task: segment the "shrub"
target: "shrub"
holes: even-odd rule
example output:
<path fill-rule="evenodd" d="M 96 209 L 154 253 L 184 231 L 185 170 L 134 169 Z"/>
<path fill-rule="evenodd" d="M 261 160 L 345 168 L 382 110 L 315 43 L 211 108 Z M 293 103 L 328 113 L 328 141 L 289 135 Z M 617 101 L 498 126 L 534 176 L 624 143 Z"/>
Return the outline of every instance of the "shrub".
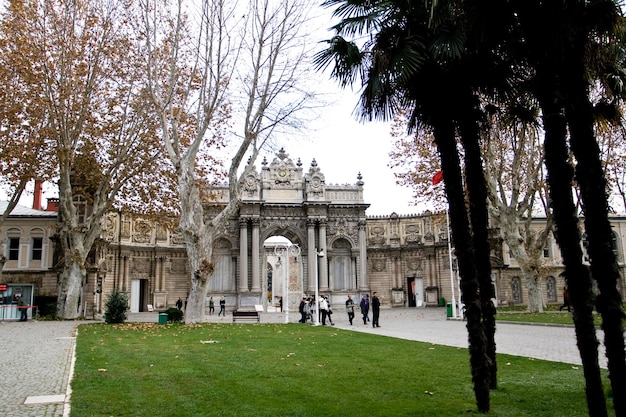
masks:
<path fill-rule="evenodd" d="M 128 298 L 127 294 L 116 290 L 109 295 L 106 302 L 104 318 L 106 323 L 123 323 L 127 319 L 128 303 Z"/>
<path fill-rule="evenodd" d="M 181 322 L 183 318 L 183 311 L 178 309 L 179 308 L 168 308 L 165 312 L 168 316 L 168 321 L 171 322 Z"/>
<path fill-rule="evenodd" d="M 43 319 L 48 320 L 56 319 L 57 307 L 57 296 L 46 296 L 40 295 L 34 297 L 34 304 L 37 305 L 37 312 L 39 316 L 39 319 Z"/>

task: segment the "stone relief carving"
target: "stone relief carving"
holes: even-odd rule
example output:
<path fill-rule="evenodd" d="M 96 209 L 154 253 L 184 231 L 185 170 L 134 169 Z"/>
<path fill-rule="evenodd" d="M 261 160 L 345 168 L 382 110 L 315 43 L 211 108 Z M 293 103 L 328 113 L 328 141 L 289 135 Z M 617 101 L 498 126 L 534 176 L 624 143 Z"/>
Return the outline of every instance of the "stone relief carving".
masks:
<path fill-rule="evenodd" d="M 420 226 L 417 224 L 409 224 L 406 228 L 405 241 L 408 243 L 418 243 L 418 244 L 422 242 L 422 236 L 420 233 Z"/>
<path fill-rule="evenodd" d="M 167 238 L 167 229 L 164 225 L 160 224 L 157 224 L 156 227 L 156 239 L 161 241 L 165 241 Z"/>
<path fill-rule="evenodd" d="M 330 221 L 327 227 L 327 234 L 332 235 L 342 235 L 354 237 L 359 233 L 356 231 L 354 225 L 345 218 L 339 218 L 333 221 Z"/>
<path fill-rule="evenodd" d="M 384 227 L 380 226 L 376 226 L 371 228 L 369 240 L 372 245 L 380 245 L 385 244 L 386 241 L 385 236 L 385 231 Z"/>
<path fill-rule="evenodd" d="M 171 232 L 170 239 L 170 243 L 174 245 L 182 245 L 184 244 L 184 240 L 182 234 L 179 230 L 178 230 Z"/>
<path fill-rule="evenodd" d="M 414 272 L 421 271 L 423 270 L 421 258 L 415 257 L 410 257 L 408 258 L 407 259 L 407 267 L 410 272 Z"/>
<path fill-rule="evenodd" d="M 186 260 L 178 259 L 172 259 L 170 263 L 170 271 L 173 273 L 186 273 L 187 267 L 187 262 Z"/>
<path fill-rule="evenodd" d="M 116 215 L 112 213 L 106 216 L 104 235 L 104 239 L 110 242 L 114 242 L 116 235 L 115 237 Z"/>
<path fill-rule="evenodd" d="M 151 235 L 152 227 L 150 223 L 144 220 L 136 220 L 134 223 L 134 233 L 132 238 L 133 242 L 140 243 L 149 243 L 151 240 Z"/>
<path fill-rule="evenodd" d="M 247 194 L 247 196 L 253 196 L 257 194 L 259 186 L 259 182 L 258 175 L 254 169 L 252 173 L 247 176 L 246 177 L 243 184 L 243 192 Z"/>
<path fill-rule="evenodd" d="M 131 222 L 130 219 L 125 216 L 122 221 L 121 232 L 122 237 L 126 238 L 130 237 L 131 226 Z"/>
<path fill-rule="evenodd" d="M 384 258 L 380 258 L 378 259 L 374 259 L 372 262 L 372 267 L 374 271 L 378 272 L 382 272 L 386 270 L 386 262 Z"/>
<path fill-rule="evenodd" d="M 150 261 L 149 259 L 141 258 L 134 258 L 132 263 L 132 267 L 131 271 L 134 273 L 141 274 L 145 274 L 149 273 L 150 269 Z"/>

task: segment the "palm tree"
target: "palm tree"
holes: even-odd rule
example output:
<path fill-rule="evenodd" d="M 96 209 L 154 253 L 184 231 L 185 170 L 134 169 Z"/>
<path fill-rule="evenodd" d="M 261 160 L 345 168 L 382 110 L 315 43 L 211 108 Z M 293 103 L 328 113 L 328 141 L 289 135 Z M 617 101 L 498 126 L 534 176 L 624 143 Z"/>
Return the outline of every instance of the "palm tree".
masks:
<path fill-rule="evenodd" d="M 360 101 L 363 118 L 389 118 L 397 109 L 410 108 L 410 129 L 421 123 L 430 124 L 439 151 L 450 212 L 452 234 L 459 264 L 469 339 L 470 358 L 477 406 L 480 411 L 489 411 L 489 385 L 495 385 L 495 347 L 493 333 L 486 335 L 482 319 L 483 297 L 491 303 L 491 284 L 487 235 L 486 185 L 478 180 L 483 177 L 480 152 L 475 152 L 473 146 L 478 144 L 477 121 L 469 118 L 477 114 L 472 111 L 459 122 L 459 115 L 465 115 L 464 106 L 454 107 L 454 103 L 475 103 L 473 91 L 459 78 L 461 65 L 445 65 L 446 58 L 462 56 L 462 45 L 450 41 L 448 29 L 453 25 L 436 25 L 441 31 L 429 27 L 430 9 L 417 2 L 387 2 L 329 0 L 323 5 L 336 7 L 334 14 L 343 20 L 334 27 L 338 34 L 328 42 L 329 47 L 317 55 L 316 63 L 320 69 L 334 63 L 331 75 L 339 80 L 343 86 L 353 83 L 360 73 L 364 86 Z M 470 200 L 475 202 L 471 209 L 472 221 L 471 227 L 465 204 L 465 197 L 456 138 L 456 127 L 461 124 L 469 135 L 463 143 L 466 148 L 466 163 L 472 173 L 476 172 L 476 180 L 468 181 L 467 187 Z M 342 35 L 359 35 L 369 30 L 371 39 L 360 48 L 344 39 Z M 476 262 L 476 242 L 480 239 L 486 240 L 478 245 L 480 254 L 487 261 L 481 263 L 480 274 Z M 436 57 L 444 46 L 442 42 L 446 42 L 445 49 L 453 51 L 447 56 Z M 488 349 L 489 340 L 494 348 Z M 464 94 L 470 97 L 459 100 Z M 486 354 L 492 351 L 493 359 Z"/>
<path fill-rule="evenodd" d="M 590 65 L 597 61 L 598 56 L 590 56 L 589 52 L 591 41 L 608 39 L 607 44 L 611 43 L 612 37 L 599 35 L 612 35 L 619 16 L 619 7 L 613 0 L 600 0 L 587 4 L 569 2 L 568 23 L 575 29 L 568 43 L 561 73 L 564 79 L 565 113 L 569 128 L 571 149 L 577 162 L 575 175 L 583 204 L 585 217 L 585 228 L 588 239 L 587 249 L 591 264 L 591 274 L 598 284 L 599 293 L 596 299 L 596 307 L 602 316 L 602 328 L 604 333 L 610 380 L 613 393 L 613 402 L 616 415 L 626 415 L 626 363 L 623 321 L 625 317 L 621 297 L 617 285 L 620 280 L 620 275 L 612 245 L 613 235 L 608 217 L 609 207 L 606 193 L 607 183 L 600 157 L 600 150 L 594 134 L 594 112 L 589 96 L 590 87 L 587 74 Z M 601 12 L 602 19 L 595 18 L 597 12 Z"/>
<path fill-rule="evenodd" d="M 616 415 L 624 415 L 625 390 L 624 349 L 621 300 L 616 288 L 617 268 L 613 254 L 609 254 L 612 239 L 608 218 L 608 207 L 604 192 L 606 184 L 593 131 L 593 119 L 589 97 L 589 82 L 587 77 L 592 61 L 588 52 L 591 39 L 599 39 L 599 30 L 592 36 L 592 28 L 615 19 L 616 10 L 611 0 L 583 3 L 571 0 L 560 4 L 540 2 L 522 2 L 519 7 L 520 25 L 527 43 L 525 54 L 534 69 L 534 89 L 542 106 L 545 135 L 545 158 L 559 244 L 566 269 L 565 273 L 574 307 L 574 319 L 578 344 L 585 371 L 587 401 L 590 416 L 607 416 L 607 411 L 599 370 L 597 353 L 598 341 L 593 327 L 590 272 L 583 262 L 577 214 L 571 191 L 574 175 L 567 145 L 567 127 L 569 127 L 571 148 L 577 161 L 576 180 L 580 188 L 585 214 L 586 231 L 594 235 L 594 257 L 592 264 L 593 277 L 598 280 L 601 293 L 598 306 L 603 315 L 607 351 Z M 598 4 L 602 13 L 598 13 Z"/>

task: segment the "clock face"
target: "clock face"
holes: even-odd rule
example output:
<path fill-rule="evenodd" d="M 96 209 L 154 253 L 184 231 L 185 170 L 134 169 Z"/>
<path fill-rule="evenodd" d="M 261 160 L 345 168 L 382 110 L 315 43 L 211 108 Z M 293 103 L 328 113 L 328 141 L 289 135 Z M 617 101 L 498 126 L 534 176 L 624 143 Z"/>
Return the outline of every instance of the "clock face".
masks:
<path fill-rule="evenodd" d="M 282 168 L 278 170 L 278 175 L 281 177 L 285 177 L 287 175 L 287 171 L 283 168 Z"/>

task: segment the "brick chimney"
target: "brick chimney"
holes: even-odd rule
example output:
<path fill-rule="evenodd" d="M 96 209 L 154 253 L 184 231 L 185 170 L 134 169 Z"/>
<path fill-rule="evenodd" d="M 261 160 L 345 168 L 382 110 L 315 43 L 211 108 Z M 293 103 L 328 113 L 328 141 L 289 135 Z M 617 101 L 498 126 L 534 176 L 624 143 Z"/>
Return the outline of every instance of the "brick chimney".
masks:
<path fill-rule="evenodd" d="M 35 180 L 34 190 L 33 203 L 32 208 L 35 210 L 42 210 L 42 181 L 40 180 Z"/>
<path fill-rule="evenodd" d="M 58 212 L 59 210 L 59 198 L 48 198 L 47 201 L 48 201 L 46 211 L 51 212 Z"/>

